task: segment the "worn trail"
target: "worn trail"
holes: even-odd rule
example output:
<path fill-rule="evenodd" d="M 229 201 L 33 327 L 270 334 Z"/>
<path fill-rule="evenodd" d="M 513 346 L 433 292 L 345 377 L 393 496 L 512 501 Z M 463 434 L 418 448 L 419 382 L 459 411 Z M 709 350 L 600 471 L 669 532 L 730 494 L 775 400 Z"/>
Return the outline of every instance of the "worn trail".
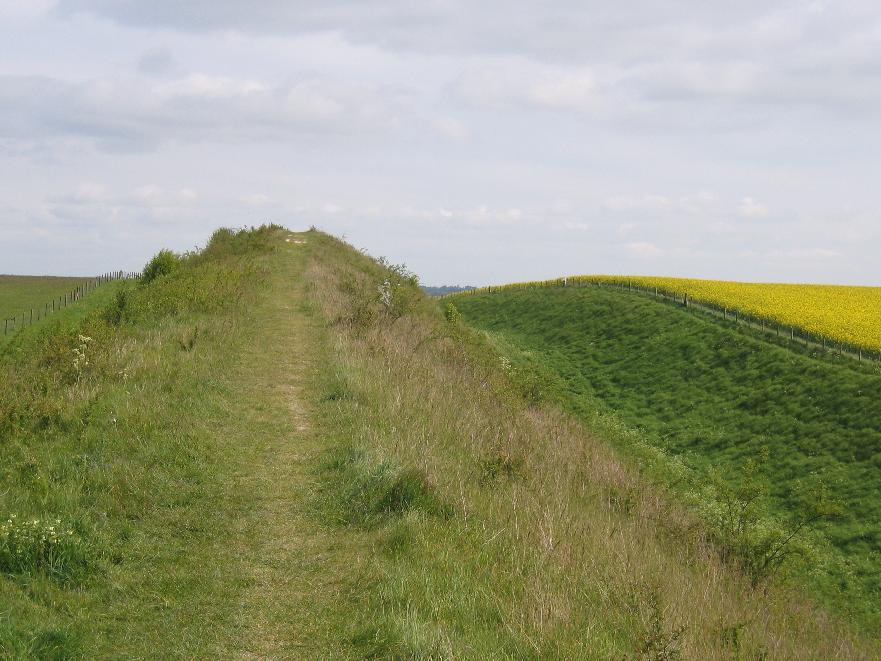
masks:
<path fill-rule="evenodd" d="M 360 561 L 356 539 L 322 527 L 308 512 L 315 482 L 309 464 L 321 450 L 321 439 L 310 409 L 310 393 L 324 329 L 309 315 L 303 274 L 309 249 L 303 238 L 283 243 L 271 277 L 271 292 L 262 306 L 255 311 L 256 337 L 243 357 L 239 381 L 244 414 L 262 431 L 253 435 L 254 448 L 240 468 L 240 479 L 251 500 L 240 523 L 236 540 L 238 560 L 246 585 L 236 616 L 236 637 L 228 653 L 245 658 L 323 658 L 347 656 L 340 631 L 339 604 Z"/>

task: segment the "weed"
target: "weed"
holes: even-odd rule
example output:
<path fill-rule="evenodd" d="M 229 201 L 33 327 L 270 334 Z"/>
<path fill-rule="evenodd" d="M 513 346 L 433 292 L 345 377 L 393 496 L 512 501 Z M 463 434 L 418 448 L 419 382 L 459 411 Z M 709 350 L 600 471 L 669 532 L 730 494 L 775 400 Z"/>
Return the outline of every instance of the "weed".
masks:
<path fill-rule="evenodd" d="M 192 331 L 184 335 L 178 342 L 180 349 L 186 352 L 191 352 L 195 346 L 199 333 L 199 327 L 195 326 Z"/>
<path fill-rule="evenodd" d="M 460 324 L 462 320 L 461 314 L 454 304 L 450 302 L 446 304 L 444 312 L 446 321 L 451 324 Z"/>
<path fill-rule="evenodd" d="M 89 365 L 89 346 L 93 340 L 90 337 L 78 334 L 78 345 L 72 351 L 74 355 L 73 364 L 76 374 L 76 382 L 79 383 L 83 373 Z"/>
<path fill-rule="evenodd" d="M 11 574 L 44 573 L 62 581 L 69 581 L 78 576 L 89 563 L 85 545 L 74 529 L 60 520 L 21 519 L 12 513 L 0 526 L 0 571 Z"/>
<path fill-rule="evenodd" d="M 645 591 L 647 596 L 648 620 L 642 639 L 637 647 L 637 654 L 648 661 L 675 661 L 682 658 L 681 639 L 687 627 L 683 625 L 669 629 L 665 626 L 664 617 L 664 612 L 659 595 L 656 589 L 649 589 Z"/>

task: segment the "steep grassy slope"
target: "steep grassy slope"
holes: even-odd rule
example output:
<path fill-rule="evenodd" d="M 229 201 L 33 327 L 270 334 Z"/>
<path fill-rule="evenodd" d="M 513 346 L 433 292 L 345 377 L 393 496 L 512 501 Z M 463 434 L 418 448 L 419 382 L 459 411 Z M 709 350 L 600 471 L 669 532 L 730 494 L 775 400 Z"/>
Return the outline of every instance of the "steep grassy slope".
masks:
<path fill-rule="evenodd" d="M 203 253 L 186 257 L 150 283 L 131 283 L 104 308 L 75 323 L 36 329 L 0 360 L 0 522 L 0 656 L 23 658 L 671 658 L 873 658 L 879 649 L 797 592 L 770 582 L 757 586 L 731 563 L 724 562 L 698 522 L 557 407 L 523 399 L 528 390 L 482 339 L 424 297 L 404 270 L 373 261 L 327 235 L 266 228 L 236 233 L 220 230 Z"/>
<path fill-rule="evenodd" d="M 814 547 L 801 571 L 820 593 L 845 611 L 857 614 L 872 629 L 879 630 L 881 595 L 881 375 L 852 361 L 829 360 L 765 342 L 737 329 L 639 295 L 597 287 L 514 291 L 453 299 L 467 320 L 531 354 L 525 361 L 551 373 L 542 386 L 556 394 L 584 419 L 592 419 L 598 406 L 612 412 L 653 445 L 670 452 L 689 470 L 693 483 L 707 485 L 719 478 L 742 493 L 736 507 L 760 505 L 781 521 L 781 531 L 792 530 L 811 513 L 827 514 L 814 523 L 819 535 L 807 537 Z M 721 499 L 732 497 L 723 490 Z"/>
<path fill-rule="evenodd" d="M 374 550 L 364 569 L 367 589 L 351 619 L 351 637 L 358 655 L 403 658 L 676 658 L 826 658 L 869 657 L 878 653 L 873 642 L 865 648 L 801 594 L 778 587 L 773 580 L 756 585 L 732 563 L 722 561 L 701 525 L 617 456 L 606 441 L 591 436 L 555 406 L 536 402 L 531 383 L 506 366 L 493 349 L 459 322 L 453 310 L 444 321 L 438 309 L 417 296 L 407 305 L 410 285 L 398 274 L 379 267 L 345 246 L 319 234 L 312 245 L 316 255 L 307 273 L 317 310 L 330 324 L 328 351 L 320 368 L 326 385 L 317 406 L 330 445 L 320 466 L 320 514 L 343 529 L 360 533 Z M 392 283 L 386 306 L 378 303 L 375 292 Z"/>
<path fill-rule="evenodd" d="M 516 283 L 486 288 L 475 292 L 500 291 L 568 286 L 604 284 L 643 290 L 683 300 L 687 298 L 709 306 L 720 313 L 738 312 L 783 330 L 795 329 L 798 336 L 826 344 L 842 345 L 852 351 L 866 351 L 877 361 L 881 356 L 881 287 L 808 284 L 760 283 L 664 277 L 635 276 L 581 275 L 545 281 Z"/>

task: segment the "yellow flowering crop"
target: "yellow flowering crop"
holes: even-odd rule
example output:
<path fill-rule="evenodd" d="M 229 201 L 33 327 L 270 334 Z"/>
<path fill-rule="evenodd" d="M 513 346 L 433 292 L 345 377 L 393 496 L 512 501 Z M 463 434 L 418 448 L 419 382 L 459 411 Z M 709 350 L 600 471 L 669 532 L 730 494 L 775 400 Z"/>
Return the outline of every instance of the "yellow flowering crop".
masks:
<path fill-rule="evenodd" d="M 881 287 L 798 284 L 770 284 L 643 276 L 573 276 L 565 279 L 569 285 L 596 282 L 627 284 L 673 294 L 735 310 L 774 322 L 802 329 L 819 337 L 881 352 Z M 492 290 L 503 289 L 563 285 L 564 278 L 556 280 L 515 284 L 488 288 Z"/>

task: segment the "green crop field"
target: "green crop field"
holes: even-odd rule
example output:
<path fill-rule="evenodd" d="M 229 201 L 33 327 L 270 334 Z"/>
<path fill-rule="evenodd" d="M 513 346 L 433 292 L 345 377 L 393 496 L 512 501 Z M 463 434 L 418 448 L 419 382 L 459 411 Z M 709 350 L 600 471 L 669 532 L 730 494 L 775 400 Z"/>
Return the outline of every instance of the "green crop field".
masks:
<path fill-rule="evenodd" d="M 584 420 L 595 420 L 599 408 L 635 430 L 641 440 L 664 451 L 689 478 L 679 484 L 681 490 L 704 488 L 720 478 L 727 486 L 713 492 L 724 507 L 747 513 L 741 524 L 758 523 L 760 512 L 773 517 L 784 532 L 794 531 L 814 513 L 819 517 L 798 531 L 796 539 L 804 539 L 803 562 L 790 562 L 790 570 L 804 578 L 821 597 L 878 632 L 881 619 L 881 377 L 876 369 L 820 352 L 815 355 L 791 345 L 776 345 L 762 336 L 636 293 L 599 288 L 515 290 L 450 298 L 468 322 L 485 331 L 513 351 L 515 365 L 538 381 L 532 387 L 558 399 Z"/>
<path fill-rule="evenodd" d="M 0 275 L 0 321 L 25 313 L 32 309 L 42 309 L 47 302 L 51 305 L 52 300 L 71 292 L 78 286 L 84 284 L 89 279 L 78 277 L 25 276 Z"/>
<path fill-rule="evenodd" d="M 84 318 L 94 309 L 108 303 L 123 284 L 119 281 L 110 281 L 95 287 L 84 289 L 81 297 L 75 300 L 72 294 L 76 287 L 87 287 L 87 283 L 95 281 L 83 278 L 63 278 L 48 276 L 0 276 L 0 347 L 22 341 L 22 336 L 29 336 L 45 325 L 52 327 L 73 324 Z M 53 311 L 52 301 L 56 306 Z"/>
<path fill-rule="evenodd" d="M 575 346 L 570 371 L 556 375 L 546 354 L 533 353 L 542 378 L 499 335 L 492 341 L 463 322 L 455 310 L 424 295 L 407 269 L 370 258 L 326 234 L 271 227 L 217 231 L 202 251 L 156 254 L 139 279 L 102 285 L 82 302 L 16 335 L 0 353 L 0 659 L 168 658 L 615 659 L 869 659 L 881 656 L 878 639 L 805 592 L 800 575 L 743 564 L 745 548 L 697 515 L 686 498 L 643 471 L 642 454 L 619 444 L 629 427 L 613 425 L 613 405 L 629 416 L 643 405 L 612 395 L 664 374 L 647 372 L 629 326 L 615 313 L 622 298 L 607 298 L 589 323 L 605 350 L 594 363 L 599 394 L 583 396 L 592 380 L 583 377 L 583 328 L 565 328 L 555 307 L 529 311 L 512 304 L 491 314 L 515 316 L 537 329 L 556 324 L 559 336 L 546 341 Z M 850 443 L 810 414 L 808 396 L 798 392 L 792 404 L 818 432 L 815 446 L 800 445 L 791 462 L 831 474 L 817 457 L 847 464 Z M 684 416 L 696 425 L 692 439 L 682 423 L 667 446 L 698 448 L 714 427 L 691 413 L 703 390 L 661 394 L 672 419 Z M 724 337 L 733 344 L 720 392 L 728 398 L 744 361 L 760 379 L 764 347 L 739 336 Z M 844 420 L 872 374 L 854 371 L 830 376 Z M 700 333 L 680 349 L 696 369 L 708 358 Z M 774 449 L 762 467 L 782 476 L 786 464 Z M 719 453 L 718 466 L 739 465 L 739 454 Z M 468 298 L 470 319 L 491 299 Z M 555 397 L 568 390 L 577 406 L 562 408 Z M 668 341 L 700 325 L 688 317 Z M 678 363 L 655 348 L 655 359 L 673 370 Z M 642 309 L 648 327 L 664 307 Z M 694 451 L 695 470 L 705 469 L 709 459 Z M 646 407 L 645 434 L 658 425 Z M 761 410 L 759 393 L 742 405 Z M 755 524 L 750 504 L 739 519 Z M 795 367 L 813 365 L 787 352 Z M 844 586 L 862 585 L 866 578 L 854 575 Z M 750 497 L 733 491 L 733 506 Z M 873 504 L 858 511 L 874 517 Z"/>

